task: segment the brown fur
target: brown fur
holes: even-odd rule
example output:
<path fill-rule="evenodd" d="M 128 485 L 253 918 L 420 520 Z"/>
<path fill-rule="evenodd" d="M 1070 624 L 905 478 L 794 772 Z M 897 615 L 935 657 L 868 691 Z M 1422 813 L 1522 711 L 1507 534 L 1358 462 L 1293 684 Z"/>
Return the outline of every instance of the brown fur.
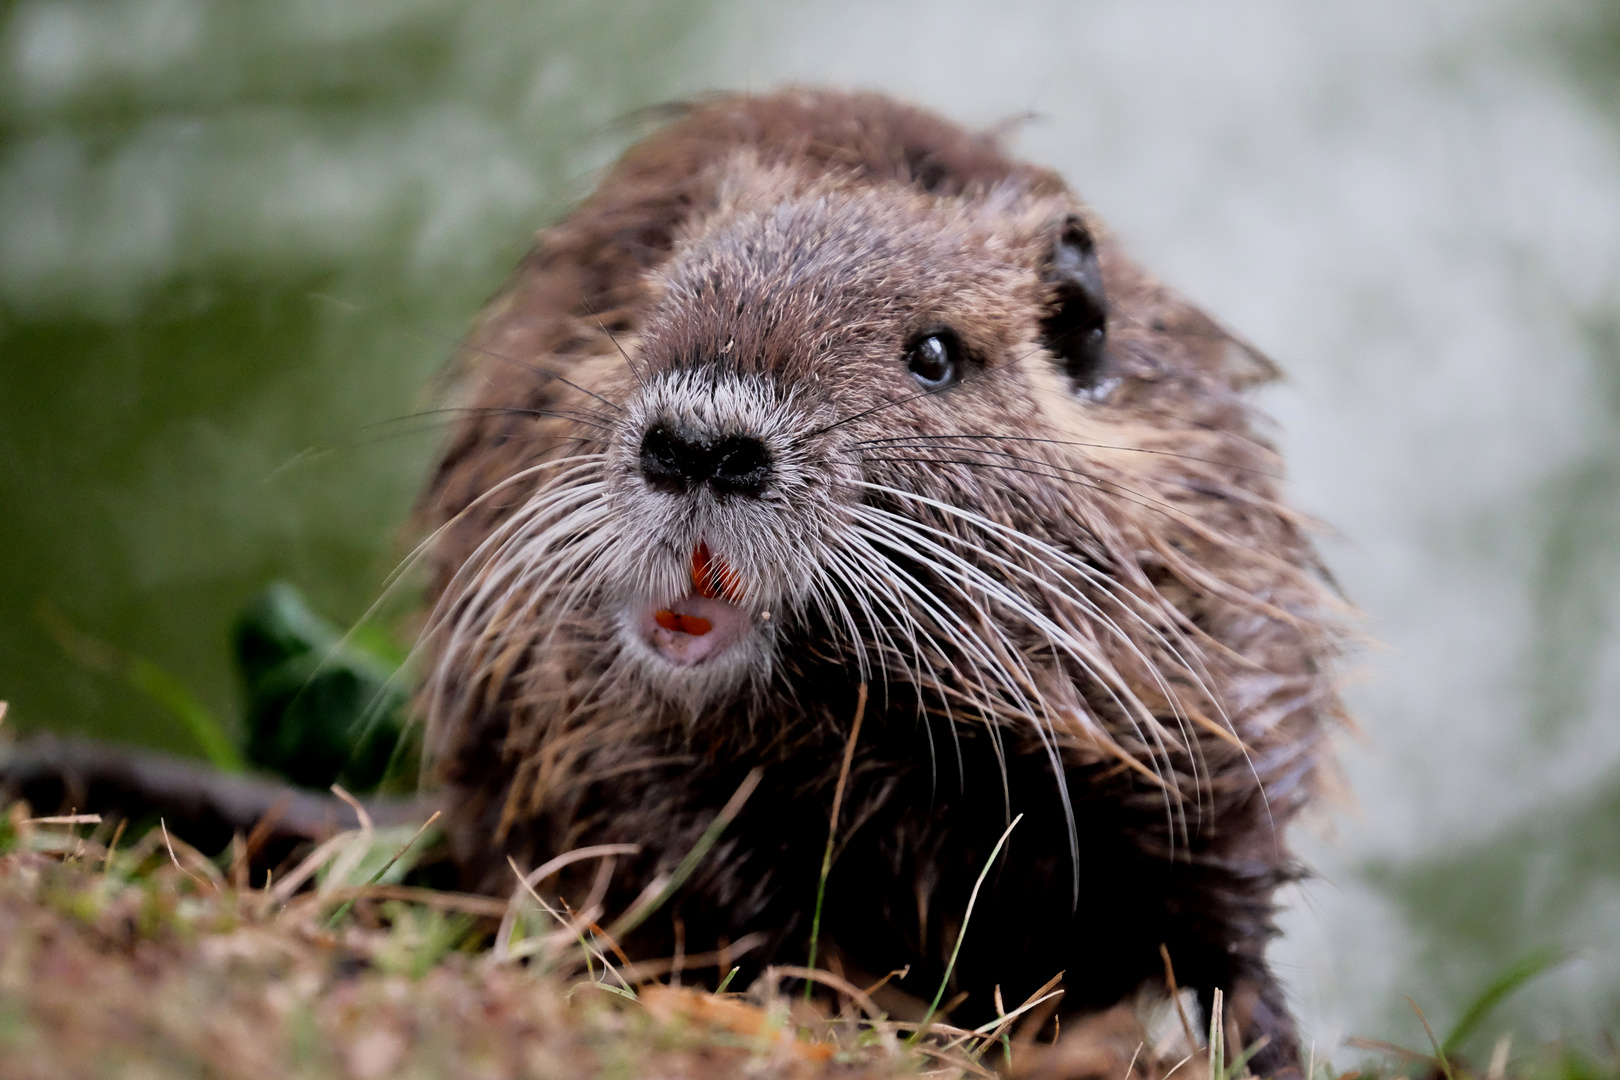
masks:
<path fill-rule="evenodd" d="M 437 770 L 454 792 L 456 851 L 473 885 L 508 890 L 507 854 L 527 867 L 581 844 L 634 841 L 643 853 L 621 864 L 606 904 L 623 906 L 682 858 L 751 768 L 764 767 L 764 784 L 670 907 L 624 944 L 634 952 L 703 951 L 760 931 L 768 942 L 744 959 L 802 964 L 835 779 L 863 677 L 873 692 L 843 811 L 822 932 L 849 963 L 875 973 L 912 965 L 905 987 L 929 997 L 957 936 L 971 883 L 1013 814 L 1025 814 L 982 894 L 955 974 L 964 1022 L 991 1016 L 993 986 L 1012 1004 L 1063 969 L 1068 1012 L 1107 1008 L 1158 977 L 1161 942 L 1200 993 L 1222 986 L 1244 1039 L 1271 1038 L 1256 1061 L 1265 1072 L 1297 1068 L 1297 1040 L 1264 956 L 1276 886 L 1296 875 L 1281 830 L 1309 797 L 1338 704 L 1327 667 L 1340 632 L 1301 520 L 1279 500 L 1276 455 L 1256 433 L 1242 390 L 1275 376 L 1270 364 L 1133 265 L 1053 173 L 1007 158 L 994 140 L 874 95 L 799 91 L 697 104 L 625 155 L 592 196 L 541 238 L 479 320 L 462 360 L 466 414 L 430 487 L 437 607 L 425 697 Z M 613 619 L 627 597 L 675 595 L 698 539 L 723 547 L 747 611 L 770 611 L 730 669 L 670 672 L 639 657 Z M 757 436 L 770 451 L 772 485 L 760 499 L 650 494 L 636 455 L 644 429 L 669 421 Z M 1060 368 L 1058 234 L 1094 237 L 1108 300 L 1105 363 L 1096 386 L 1079 393 Z M 948 390 L 923 394 L 906 370 L 907 343 L 945 326 L 961 338 L 968 375 Z M 559 885 L 578 900 L 591 884 L 585 870 Z"/>

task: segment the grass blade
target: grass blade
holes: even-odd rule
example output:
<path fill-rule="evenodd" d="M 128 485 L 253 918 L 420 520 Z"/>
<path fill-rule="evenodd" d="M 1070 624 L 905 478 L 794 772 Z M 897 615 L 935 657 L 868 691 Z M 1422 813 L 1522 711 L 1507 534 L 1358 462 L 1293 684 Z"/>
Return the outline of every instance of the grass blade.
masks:
<path fill-rule="evenodd" d="M 961 946 L 966 934 L 974 907 L 982 885 L 1006 841 L 1023 816 L 1021 812 L 1006 828 L 996 843 L 979 874 L 971 893 L 962 924 L 938 989 L 925 1017 L 907 1041 L 907 1046 L 914 1046 L 928 1029 L 946 992 Z"/>
<path fill-rule="evenodd" d="M 649 901 L 627 912 L 606 931 L 606 936 L 616 941 L 620 940 L 662 906 L 685 881 L 712 847 L 724 830 L 737 815 L 757 787 L 763 775 L 763 768 L 755 767 L 747 776 L 697 842 L 682 860 L 661 891 Z"/>
<path fill-rule="evenodd" d="M 381 867 L 369 879 L 362 887 L 362 891 L 378 882 L 442 815 L 442 811 L 435 811 L 419 828 L 415 834 Z M 355 896 L 345 901 L 330 918 L 327 925 L 329 929 L 334 928 L 339 925 L 343 918 L 353 907 L 359 896 Z"/>
<path fill-rule="evenodd" d="M 221 771 L 239 773 L 246 771 L 246 761 L 224 725 L 179 678 L 146 659 L 131 654 L 79 630 L 51 605 L 42 603 L 36 613 L 41 624 L 69 658 L 81 666 L 121 680 L 168 710 L 188 730 L 207 759 Z"/>
<path fill-rule="evenodd" d="M 824 896 L 832 860 L 841 808 L 856 745 L 861 729 L 868 696 L 868 685 L 863 681 L 859 687 L 853 723 L 846 746 L 835 790 L 827 840 L 819 876 L 806 965 L 807 969 L 815 969 Z M 815 983 L 807 979 L 803 996 L 808 1003 Z"/>
<path fill-rule="evenodd" d="M 1498 1005 L 1526 982 L 1562 963 L 1565 957 L 1561 950 L 1553 948 L 1543 948 L 1524 956 L 1500 974 L 1465 1010 L 1440 1045 L 1440 1051 L 1443 1055 L 1455 1053 L 1479 1028 Z"/>
<path fill-rule="evenodd" d="M 1447 1080 L 1455 1080 L 1454 1072 L 1441 1046 L 1423 1012 L 1414 999 L 1409 996 L 1404 996 L 1408 1003 L 1418 1017 L 1434 1049 L 1438 1063 Z"/>

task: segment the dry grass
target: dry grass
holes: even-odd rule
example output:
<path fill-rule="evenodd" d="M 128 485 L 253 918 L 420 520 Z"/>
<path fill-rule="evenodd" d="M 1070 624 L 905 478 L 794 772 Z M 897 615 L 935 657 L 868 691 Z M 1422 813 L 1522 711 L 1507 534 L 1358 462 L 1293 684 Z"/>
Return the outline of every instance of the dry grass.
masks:
<path fill-rule="evenodd" d="M 992 1032 L 969 1033 L 936 1021 L 924 1032 L 884 1017 L 864 992 L 827 973 L 784 968 L 742 993 L 711 994 L 653 981 L 661 965 L 628 968 L 588 912 L 547 914 L 533 882 L 507 901 L 391 884 L 382 869 L 404 844 L 370 825 L 342 834 L 268 889 L 248 889 L 225 869 L 158 829 L 125 848 L 94 819 L 30 819 L 18 804 L 0 825 L 0 1078 L 81 1077 L 364 1078 L 377 1077 L 870 1077 L 991 1075 L 1022 1021 L 1043 1012 L 1041 1001 Z M 1095 1040 L 1071 1039 L 1061 1061 L 1047 1047 L 1015 1046 L 1021 1076 L 1128 1076 L 1153 1080 L 1160 1074 L 1133 1023 L 1121 1014 L 1095 1026 Z M 826 992 L 812 1003 L 790 989 L 812 974 Z"/>
<path fill-rule="evenodd" d="M 358 829 L 338 835 L 268 889 L 246 888 L 225 854 L 221 866 L 158 829 L 132 843 L 93 818 L 29 818 L 20 803 L 0 818 L 0 1080 L 217 1077 L 223 1080 L 449 1077 L 512 1078 L 955 1078 L 1001 1074 L 1033 1080 L 1239 1080 L 1244 1055 L 1224 1053 L 1216 1024 L 1213 1053 L 1185 1053 L 1188 1044 L 1209 1042 L 1171 1009 L 1149 1027 L 1126 1005 L 1067 1027 L 1056 1044 L 1033 1042 L 1034 1031 L 1050 1032 L 1055 997 L 1033 1000 L 990 1031 L 965 1032 L 943 1023 L 905 1024 L 884 1016 L 867 993 L 828 973 L 783 967 L 742 993 L 715 994 L 669 984 L 669 964 L 628 966 L 590 912 L 547 911 L 540 874 L 504 900 L 405 886 L 396 880 L 414 857 L 413 830 Z M 1620 1069 L 1550 1047 L 1512 1062 L 1500 1043 L 1490 1065 L 1476 1072 L 1459 1059 L 1393 1048 L 1393 1065 L 1365 1076 L 1442 1080 L 1620 1080 Z M 821 991 L 813 1002 L 793 988 L 814 977 Z M 584 852 L 611 874 L 613 851 Z M 1335 1073 L 1318 1060 L 1315 1080 L 1354 1080 Z"/>

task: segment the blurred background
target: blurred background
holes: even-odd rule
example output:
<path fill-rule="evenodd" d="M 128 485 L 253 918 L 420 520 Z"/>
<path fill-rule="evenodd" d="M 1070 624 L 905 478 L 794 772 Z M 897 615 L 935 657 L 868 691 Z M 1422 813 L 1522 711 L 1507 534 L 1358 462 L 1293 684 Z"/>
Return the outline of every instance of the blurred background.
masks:
<path fill-rule="evenodd" d="M 244 708 L 229 645 L 232 622 L 272 580 L 285 580 L 341 625 L 361 616 L 405 552 L 410 505 L 440 435 L 435 380 L 465 324 L 542 226 L 569 206 L 635 134 L 617 119 L 642 106 L 712 88 L 767 88 L 787 80 L 882 88 L 980 125 L 1031 112 L 1014 148 L 1063 172 L 1146 264 L 1281 361 L 1292 380 L 1265 393 L 1300 501 L 1336 529 L 1323 547 L 1382 648 L 1361 655 L 1351 698 L 1361 729 L 1342 749 L 1351 795 L 1296 831 L 1319 877 L 1295 892 L 1275 959 L 1322 1056 L 1349 1034 L 1423 1043 L 1408 993 L 1444 1028 L 1502 971 L 1541 948 L 1563 961 L 1518 991 L 1469 1050 L 1484 1058 L 1495 1033 L 1588 1039 L 1620 1025 L 1620 5 L 1610 0 L 1201 0 L 833 2 L 494 0 L 14 0 L 0 3 L 0 698 L 11 700 L 7 729 L 75 732 L 201 755 L 195 731 L 127 676 L 136 659 L 195 706 L 238 725 Z"/>

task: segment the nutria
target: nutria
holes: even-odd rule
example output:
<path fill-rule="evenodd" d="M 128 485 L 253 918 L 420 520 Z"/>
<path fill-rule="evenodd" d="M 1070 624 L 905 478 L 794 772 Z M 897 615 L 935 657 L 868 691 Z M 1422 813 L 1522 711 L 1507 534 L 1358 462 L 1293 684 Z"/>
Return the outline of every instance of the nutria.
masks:
<path fill-rule="evenodd" d="M 470 885 L 508 892 L 513 872 L 585 844 L 637 843 L 641 854 L 619 861 L 605 908 L 621 910 L 687 854 L 753 769 L 761 786 L 668 905 L 621 944 L 634 956 L 704 951 L 762 934 L 741 965 L 804 964 L 840 763 L 863 702 L 820 929 L 821 946 L 865 973 L 909 969 L 903 985 L 926 999 L 942 977 L 975 881 L 1010 822 L 1023 815 L 984 883 L 953 974 L 954 1023 L 977 1025 L 1063 971 L 1065 1015 L 1104 1009 L 1163 979 L 1161 945 L 1206 1004 L 1217 987 L 1259 1073 L 1297 1071 L 1299 1044 L 1266 958 L 1276 887 L 1299 876 L 1282 831 L 1311 794 L 1338 705 L 1330 664 L 1342 632 L 1304 521 L 1280 499 L 1277 460 L 1242 392 L 1276 375 L 1271 363 L 1140 270 L 1053 172 L 1009 158 L 995 139 L 873 94 L 794 91 L 693 103 L 623 156 L 592 195 L 539 240 L 477 322 L 460 361 L 463 415 L 429 487 L 436 613 L 426 639 L 429 748 L 453 806 L 452 844 Z M 595 876 L 584 863 L 552 880 L 577 903 Z"/>

